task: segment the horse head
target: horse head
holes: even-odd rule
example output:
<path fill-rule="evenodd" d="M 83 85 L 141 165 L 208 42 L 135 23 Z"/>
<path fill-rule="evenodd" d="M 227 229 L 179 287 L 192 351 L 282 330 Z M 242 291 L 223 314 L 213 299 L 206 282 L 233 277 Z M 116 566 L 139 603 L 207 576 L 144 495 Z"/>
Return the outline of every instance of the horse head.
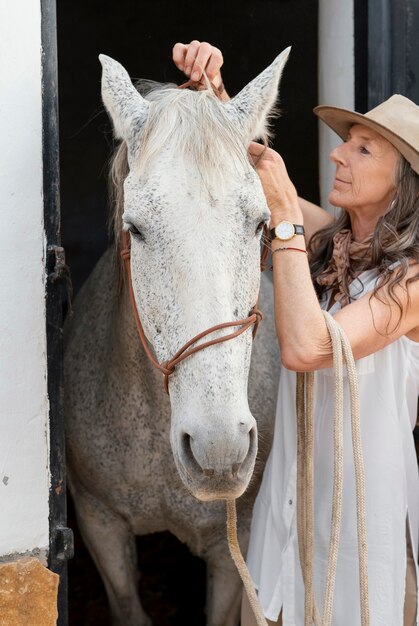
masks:
<path fill-rule="evenodd" d="M 130 231 L 132 283 L 137 307 L 145 333 L 160 363 L 166 362 L 189 340 L 200 332 L 217 324 L 246 318 L 257 302 L 260 282 L 260 252 L 262 228 L 269 220 L 269 212 L 259 179 L 246 153 L 249 141 L 266 133 L 268 118 L 275 103 L 280 77 L 289 53 L 288 48 L 266 69 L 229 102 L 219 102 L 210 88 L 197 92 L 166 86 L 157 86 L 144 98 L 134 86 L 125 69 L 111 58 L 101 55 L 103 100 L 113 122 L 116 136 L 125 144 L 129 170 L 123 184 L 123 211 L 120 228 Z M 246 488 L 252 474 L 257 452 L 257 427 L 248 405 L 247 384 L 252 344 L 252 333 L 250 328 L 236 338 L 207 347 L 178 364 L 169 381 L 171 408 L 171 445 L 180 476 L 191 493 L 201 500 L 238 497 Z M 203 341 L 225 335 L 235 329 L 221 328 Z"/>

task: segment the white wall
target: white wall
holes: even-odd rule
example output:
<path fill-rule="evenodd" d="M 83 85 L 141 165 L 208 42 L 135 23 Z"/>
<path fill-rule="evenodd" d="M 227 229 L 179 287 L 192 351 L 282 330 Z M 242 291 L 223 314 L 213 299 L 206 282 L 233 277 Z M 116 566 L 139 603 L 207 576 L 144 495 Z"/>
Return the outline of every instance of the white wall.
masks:
<path fill-rule="evenodd" d="M 354 90 L 354 13 L 353 0 L 319 0 L 319 104 L 327 104 L 354 110 L 355 97 Z M 332 188 L 335 167 L 331 165 L 329 158 L 330 151 L 341 141 L 324 123 L 319 121 L 319 159 L 321 207 L 333 211 L 327 200 L 328 194 Z"/>
<path fill-rule="evenodd" d="M 0 135 L 1 139 L 0 162 L 0 555 L 46 548 L 48 544 L 48 501 L 49 477 L 47 371 L 46 364 L 44 245 L 42 180 L 41 67 L 41 23 L 40 0 L 8 0 L 0 3 Z"/>

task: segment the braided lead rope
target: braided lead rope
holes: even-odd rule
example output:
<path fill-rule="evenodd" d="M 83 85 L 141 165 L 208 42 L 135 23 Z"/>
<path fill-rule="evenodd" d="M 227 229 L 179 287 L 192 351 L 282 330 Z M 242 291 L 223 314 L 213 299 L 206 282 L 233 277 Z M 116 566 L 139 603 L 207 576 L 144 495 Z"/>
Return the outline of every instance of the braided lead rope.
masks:
<path fill-rule="evenodd" d="M 340 335 L 347 368 L 350 393 L 352 440 L 355 470 L 356 492 L 357 525 L 359 563 L 359 575 L 361 610 L 361 626 L 368 626 L 370 624 L 369 601 L 368 572 L 368 557 L 365 502 L 365 477 L 362 446 L 360 412 L 359 403 L 359 392 L 356 368 L 349 340 L 341 327 L 337 324 Z"/>
<path fill-rule="evenodd" d="M 331 526 L 327 573 L 323 607 L 323 616 L 324 626 L 331 626 L 333 603 L 339 546 L 342 510 L 343 488 L 343 370 L 342 347 L 338 328 L 331 315 L 327 313 L 325 320 L 332 343 L 334 379 L 334 397 L 335 407 L 333 425 L 334 455 L 334 472 Z"/>
<path fill-rule="evenodd" d="M 297 373 L 297 525 L 300 559 L 305 588 L 305 626 L 312 626 L 313 622 L 317 626 L 331 626 L 341 521 L 343 485 L 343 352 L 347 366 L 350 391 L 352 436 L 353 444 L 356 485 L 358 543 L 360 582 L 361 626 L 369 626 L 367 545 L 364 482 L 359 403 L 356 368 L 349 342 L 341 328 L 328 313 L 324 312 L 326 323 L 332 342 L 334 369 L 334 392 L 335 400 L 334 423 L 334 475 L 331 530 L 324 602 L 323 620 L 321 617 L 314 597 L 312 577 L 313 563 L 313 552 L 312 539 L 314 532 L 314 513 L 311 493 L 313 493 L 312 459 L 313 415 L 313 377 Z"/>
<path fill-rule="evenodd" d="M 307 418 L 305 424 L 306 435 L 305 437 L 306 443 L 305 456 L 306 458 L 305 481 L 305 563 L 304 561 L 306 587 L 305 608 L 305 620 L 308 625 L 312 623 L 315 600 L 313 582 L 314 538 L 314 394 L 314 377 L 313 372 L 308 372 L 304 374 L 306 411 Z"/>
<path fill-rule="evenodd" d="M 313 430 L 314 426 L 313 409 L 313 402 L 314 380 L 313 376 L 307 377 L 307 373 L 297 373 L 296 392 L 297 436 L 297 530 L 299 553 L 302 575 L 305 587 L 304 620 L 305 626 L 312 626 L 313 621 L 316 626 L 322 626 L 321 616 L 314 597 L 313 578 L 314 532 L 314 514 L 313 497 L 308 494 L 313 494 L 314 490 L 313 455 Z M 311 468 L 308 472 L 308 465 Z"/>
<path fill-rule="evenodd" d="M 237 531 L 237 515 L 236 511 L 235 500 L 226 500 L 227 512 L 227 536 L 230 553 L 241 578 L 251 607 L 256 620 L 257 626 L 267 626 L 267 622 L 264 616 L 254 587 L 247 567 L 238 542 Z"/>
<path fill-rule="evenodd" d="M 305 543 L 306 511 L 306 499 L 305 495 L 306 475 L 305 453 L 306 445 L 305 412 L 305 377 L 304 373 L 297 373 L 296 382 L 296 405 L 297 427 L 297 528 L 299 555 L 303 578 L 305 578 L 305 572 L 306 570 L 304 566 L 306 549 Z"/>

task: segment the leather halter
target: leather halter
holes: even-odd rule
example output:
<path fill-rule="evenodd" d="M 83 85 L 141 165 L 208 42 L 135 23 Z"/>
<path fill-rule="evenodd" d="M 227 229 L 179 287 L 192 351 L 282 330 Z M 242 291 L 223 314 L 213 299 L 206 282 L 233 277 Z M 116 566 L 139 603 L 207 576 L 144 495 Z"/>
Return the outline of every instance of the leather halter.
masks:
<path fill-rule="evenodd" d="M 236 320 L 215 325 L 193 337 L 178 350 L 172 358 L 161 364 L 154 358 L 147 341 L 139 316 L 132 284 L 130 259 L 131 255 L 130 237 L 129 232 L 126 231 L 122 234 L 124 246 L 120 254 L 123 259 L 128 282 L 129 292 L 131 305 L 139 337 L 147 356 L 153 365 L 163 373 L 164 377 L 165 390 L 169 394 L 168 385 L 169 376 L 173 373 L 176 365 L 191 355 L 209 346 L 229 340 L 238 336 L 254 325 L 252 336 L 255 337 L 259 323 L 263 319 L 263 315 L 256 304 L 251 310 L 247 318 Z M 198 345 L 192 346 L 202 338 L 218 330 L 235 326 L 241 327 L 239 329 L 226 335 L 207 341 Z M 268 252 L 268 247 L 265 241 L 263 251 L 261 258 L 261 271 Z"/>
<path fill-rule="evenodd" d="M 161 364 L 154 358 L 147 341 L 137 309 L 132 283 L 130 258 L 131 254 L 131 240 L 128 230 L 122 233 L 123 248 L 120 253 L 123 260 L 127 276 L 131 305 L 139 337 L 147 356 L 153 365 L 163 373 L 165 389 L 169 394 L 168 382 L 169 377 L 173 372 L 177 364 L 193 354 L 209 346 L 233 339 L 243 333 L 249 328 L 254 325 L 252 336 L 255 337 L 259 323 L 264 316 L 256 303 L 249 313 L 248 318 L 218 324 L 203 331 L 191 339 L 180 348 L 172 358 Z M 261 272 L 266 270 L 266 261 L 269 251 L 268 243 L 269 237 L 269 230 L 266 224 L 263 229 L 263 248 L 261 256 Z M 231 327 L 240 327 L 235 331 L 223 336 L 209 340 L 198 345 L 192 345 L 201 339 L 218 330 Z M 196 87 L 199 83 L 189 81 L 178 88 Z M 212 85 L 215 95 L 219 97 L 219 91 Z"/>
<path fill-rule="evenodd" d="M 198 81 L 188 80 L 188 81 L 178 86 L 177 85 L 177 89 L 185 89 L 190 88 L 194 90 L 199 91 L 204 89 L 203 85 Z M 225 89 L 223 83 L 217 88 L 212 82 L 208 82 L 215 96 L 219 99 L 221 99 L 221 96 Z"/>

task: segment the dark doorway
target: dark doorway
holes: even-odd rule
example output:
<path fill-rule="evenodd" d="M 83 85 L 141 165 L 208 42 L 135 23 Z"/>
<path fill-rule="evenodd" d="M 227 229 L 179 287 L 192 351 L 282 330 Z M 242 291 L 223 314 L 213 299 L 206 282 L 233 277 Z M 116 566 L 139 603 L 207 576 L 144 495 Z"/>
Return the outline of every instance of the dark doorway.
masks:
<path fill-rule="evenodd" d="M 213 43 L 223 51 L 225 60 L 223 75 L 229 93 L 233 95 L 270 63 L 282 49 L 289 45 L 293 47 L 282 81 L 279 104 L 283 114 L 275 123 L 275 148 L 282 153 L 292 178 L 300 194 L 313 201 L 318 201 L 318 157 L 317 122 L 311 111 L 317 102 L 317 0 L 204 1 L 198 4 L 185 0 L 174 3 L 163 0 L 144 1 L 124 0 L 61 0 L 57 3 L 58 33 L 62 227 L 64 242 L 76 292 L 107 245 L 106 223 L 107 213 L 106 167 L 112 145 L 112 132 L 108 118 L 102 107 L 100 96 L 100 66 L 97 55 L 102 52 L 122 62 L 132 77 L 182 83 L 182 75 L 171 62 L 171 49 L 176 41 L 188 42 L 194 38 Z"/>
<path fill-rule="evenodd" d="M 232 96 L 270 63 L 284 47 L 292 45 L 293 49 L 282 80 L 280 103 L 282 117 L 275 122 L 275 148 L 281 152 L 300 195 L 318 203 L 318 157 L 317 122 L 311 111 L 317 103 L 317 0 L 204 1 L 199 3 L 183 0 L 175 3 L 161 0 L 89 0 L 61 0 L 57 3 L 58 23 L 62 237 L 76 292 L 108 245 L 106 169 L 112 146 L 111 126 L 100 101 L 100 66 L 97 55 L 102 52 L 120 61 L 132 76 L 181 83 L 182 76 L 171 63 L 171 50 L 175 42 L 196 39 L 213 43 L 223 51 L 225 62 L 223 74 L 227 89 Z M 190 557 L 184 547 L 167 535 L 139 540 L 141 568 L 147 572 L 140 583 L 145 605 L 157 626 L 191 623 L 204 624 L 205 573 L 201 563 Z M 68 525 L 75 530 L 76 557 L 69 565 L 70 625 L 75 626 L 107 626 L 108 614 L 103 588 L 78 534 L 74 514 L 71 507 Z M 194 608 L 187 606 L 190 596 L 196 600 Z M 179 579 L 185 592 L 179 593 Z"/>

